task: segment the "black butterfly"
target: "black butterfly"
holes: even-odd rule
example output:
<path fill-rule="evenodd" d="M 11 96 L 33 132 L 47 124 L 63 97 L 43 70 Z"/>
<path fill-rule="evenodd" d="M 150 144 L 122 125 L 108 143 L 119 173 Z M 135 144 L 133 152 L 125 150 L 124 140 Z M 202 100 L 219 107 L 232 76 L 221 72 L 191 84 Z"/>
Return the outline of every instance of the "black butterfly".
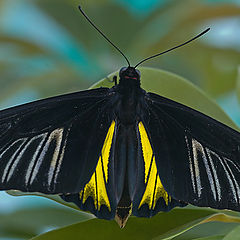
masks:
<path fill-rule="evenodd" d="M 100 218 L 107 219 L 116 218 L 122 228 L 130 214 L 140 217 L 150 217 L 161 211 L 168 211 L 177 206 L 184 206 L 188 203 L 198 206 L 206 206 L 219 209 L 225 208 L 240 211 L 240 134 L 229 127 L 193 109 L 153 93 L 145 92 L 140 85 L 140 73 L 135 67 L 144 61 L 133 67 L 129 66 L 121 69 L 119 73 L 119 83 L 112 88 L 99 88 L 45 99 L 0 111 L 0 190 L 16 189 L 26 192 L 37 192 L 60 195 L 64 200 L 73 202 L 81 209 L 89 211 Z"/>

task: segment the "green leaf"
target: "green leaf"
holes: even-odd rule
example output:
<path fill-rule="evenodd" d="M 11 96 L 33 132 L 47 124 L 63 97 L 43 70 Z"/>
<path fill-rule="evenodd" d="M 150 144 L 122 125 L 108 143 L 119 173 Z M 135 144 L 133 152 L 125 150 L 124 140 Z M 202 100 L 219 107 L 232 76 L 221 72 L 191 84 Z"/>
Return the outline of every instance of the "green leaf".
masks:
<path fill-rule="evenodd" d="M 9 195 L 14 196 L 33 196 L 44 197 L 54 201 L 63 205 L 71 208 L 77 210 L 79 210 L 79 208 L 74 204 L 73 203 L 64 201 L 60 196 L 56 195 L 46 194 L 36 192 L 32 192 L 26 193 L 28 192 L 23 192 L 16 190 L 8 190 L 10 191 L 6 191 Z M 87 216 L 88 214 L 88 219 L 93 218 L 93 215 L 91 214 L 86 213 Z"/>
<path fill-rule="evenodd" d="M 240 226 L 239 226 L 234 229 L 228 234 L 222 239 L 224 240 L 236 240 L 240 239 Z"/>
<path fill-rule="evenodd" d="M 9 237 L 26 238 L 28 239 L 46 231 L 48 229 L 53 229 L 65 226 L 71 224 L 79 222 L 88 220 L 89 216 L 79 211 L 73 210 L 69 208 L 57 207 L 59 208 L 47 207 L 38 207 L 36 208 L 22 209 L 9 214 L 0 214 L 0 237 Z"/>
<path fill-rule="evenodd" d="M 98 240 L 105 239 L 109 239 L 114 238 L 115 240 L 120 239 L 140 239 L 150 239 L 156 237 L 169 231 L 178 228 L 183 225 L 191 223 L 196 220 L 200 219 L 201 222 L 202 219 L 212 215 L 214 211 L 210 209 L 195 210 L 189 209 L 179 209 L 177 208 L 167 213 L 162 212 L 153 217 L 149 219 L 143 218 L 130 217 L 129 221 L 124 229 L 120 229 L 115 221 L 108 221 L 97 219 L 90 220 L 84 223 L 75 224 L 67 227 L 52 231 L 35 238 L 33 238 L 39 240 L 48 239 L 52 239 L 50 240 L 58 239 L 61 235 L 62 239 L 66 238 L 70 240 L 73 239 L 93 239 L 97 237 Z"/>
<path fill-rule="evenodd" d="M 197 221 L 193 221 L 190 223 L 184 225 L 186 226 L 182 226 L 173 230 L 162 236 L 156 238 L 155 240 L 167 240 L 180 235 L 193 228 L 199 225 L 209 223 L 219 221 L 217 222 L 232 223 L 240 223 L 240 218 L 227 215 L 223 213 L 216 213 L 218 214 L 214 214 L 200 221 L 200 219 L 195 220 Z"/>
<path fill-rule="evenodd" d="M 202 223 L 204 224 L 199 224 L 196 226 L 183 233 L 178 236 L 173 238 L 173 240 L 192 240 L 196 238 L 201 238 L 215 236 L 224 236 L 226 235 L 239 225 L 239 223 L 228 223 L 216 221 L 212 221 L 214 222 Z"/>
<path fill-rule="evenodd" d="M 177 73 L 181 73 L 186 77 L 197 83 L 209 93 L 215 97 L 234 89 L 234 85 L 237 65 L 239 64 L 239 53 L 233 42 L 227 46 L 220 46 L 216 43 L 215 45 L 211 37 L 218 34 L 218 22 L 234 19 L 240 12 L 240 8 L 232 2 L 223 1 L 210 7 L 207 1 L 191 1 L 176 1 L 170 8 L 162 10 L 162 9 L 151 18 L 148 24 L 142 28 L 141 35 L 137 35 L 135 39 L 142 39 L 135 43 L 139 46 L 135 46 L 136 52 L 142 45 L 146 56 L 156 53 L 160 49 L 164 50 L 174 46 L 174 44 L 183 42 L 195 35 L 205 28 L 214 26 L 211 31 L 200 39 L 179 51 L 175 51 L 170 54 L 163 57 L 164 59 L 155 61 L 155 66 L 160 66 L 167 69 L 172 69 Z M 156 31 L 158 25 L 164 22 L 164 30 Z"/>
<path fill-rule="evenodd" d="M 80 240 L 89 239 L 93 239 L 97 238 L 99 240 L 104 239 L 116 239 L 114 240 L 123 239 L 127 240 L 130 239 L 137 239 L 141 240 L 148 239 L 171 239 L 199 224 L 207 222 L 222 220 L 229 222 L 232 221 L 236 221 L 240 222 L 240 218 L 236 218 L 222 214 L 215 214 L 216 211 L 207 208 L 197 209 L 186 209 L 176 208 L 166 214 L 166 212 L 162 212 L 149 219 L 143 218 L 130 217 L 129 221 L 124 229 L 120 229 L 114 221 L 107 221 L 98 219 L 94 219 L 59 229 L 51 231 L 34 238 L 34 240 L 57 239 L 82 239 Z"/>
<path fill-rule="evenodd" d="M 216 235 L 218 236 L 214 236 L 199 238 L 195 238 L 191 240 L 221 240 L 225 237 L 222 235 Z"/>

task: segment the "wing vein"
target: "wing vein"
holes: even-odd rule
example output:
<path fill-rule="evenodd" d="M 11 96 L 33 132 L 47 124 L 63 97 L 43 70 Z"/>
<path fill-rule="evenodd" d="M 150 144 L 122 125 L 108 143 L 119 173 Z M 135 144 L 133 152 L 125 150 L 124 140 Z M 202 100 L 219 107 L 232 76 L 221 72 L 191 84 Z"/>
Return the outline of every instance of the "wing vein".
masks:
<path fill-rule="evenodd" d="M 214 152 L 212 152 L 214 156 L 216 156 L 219 160 L 223 168 L 229 182 L 232 193 L 236 203 L 237 202 L 238 202 L 236 189 L 235 188 L 231 177 L 226 167 L 224 162 L 226 161 L 222 160 L 220 156 Z"/>
<path fill-rule="evenodd" d="M 188 138 L 185 134 L 185 139 L 187 147 L 188 152 L 189 164 L 190 171 L 192 184 L 194 192 L 195 194 L 196 192 L 196 186 L 195 171 L 193 163 L 191 154 L 190 150 L 189 141 L 188 143 Z"/>
<path fill-rule="evenodd" d="M 25 185 L 27 186 L 30 180 L 32 173 L 32 171 L 35 165 L 36 161 L 37 158 L 44 142 L 47 136 L 47 133 L 43 133 L 45 134 L 41 134 L 36 136 L 32 138 L 33 141 L 37 139 L 42 137 L 42 139 L 37 147 L 36 151 L 35 151 L 33 156 L 30 162 L 26 171 L 25 180 Z"/>
<path fill-rule="evenodd" d="M 221 188 L 217 174 L 217 172 L 212 159 L 211 154 L 212 151 L 207 148 L 206 147 L 206 152 L 208 157 L 208 161 L 209 160 L 213 175 L 213 176 L 215 180 L 216 181 L 214 181 L 217 194 L 218 200 L 219 202 L 221 199 Z"/>
<path fill-rule="evenodd" d="M 198 154 L 197 150 L 201 149 L 201 144 L 199 143 L 194 139 L 192 139 L 193 156 L 195 172 L 195 176 L 197 188 L 198 197 L 200 197 L 202 192 L 202 188 L 201 184 L 200 173 L 198 159 Z"/>
<path fill-rule="evenodd" d="M 54 176 L 54 184 L 58 183 L 57 182 L 57 178 L 60 171 L 61 166 L 62 164 L 65 151 L 66 145 L 68 138 L 69 133 L 71 128 L 71 126 L 70 126 L 67 131 L 64 142 L 63 141 L 63 145 L 62 147 L 60 156 L 58 160 L 57 165 L 55 169 Z"/>
<path fill-rule="evenodd" d="M 31 139 L 29 140 L 28 138 L 27 144 L 26 142 L 26 141 L 22 144 L 24 144 L 26 143 L 26 145 L 25 145 L 19 153 L 17 157 L 13 162 L 9 171 L 7 178 L 7 182 L 9 181 L 13 174 L 16 168 L 24 153 L 29 146 L 33 140 Z"/>
<path fill-rule="evenodd" d="M 227 162 L 227 161 L 225 157 L 223 157 L 224 162 L 226 166 L 227 167 L 231 177 L 233 181 L 234 189 L 235 187 L 236 197 L 237 202 L 239 205 L 240 195 L 240 191 L 239 186 L 231 169 Z"/>
<path fill-rule="evenodd" d="M 11 167 L 15 160 L 15 158 L 19 152 L 20 152 L 21 148 L 27 140 L 27 138 L 23 138 L 21 139 L 20 139 L 14 142 L 12 146 L 14 146 L 15 143 L 21 141 L 22 141 L 18 147 L 15 151 L 13 155 L 12 155 L 10 159 L 6 165 L 5 169 L 4 170 L 2 178 L 2 182 L 5 182 L 8 178 L 9 172 Z M 8 150 L 11 148 L 7 149 Z"/>
<path fill-rule="evenodd" d="M 40 150 L 37 158 L 36 157 L 36 162 L 34 163 L 34 167 L 32 169 L 31 173 L 30 182 L 28 183 L 32 184 L 35 178 L 38 173 L 38 171 L 43 160 L 43 158 L 48 148 L 49 144 L 50 134 L 46 134 L 49 136 L 45 138 L 45 135 L 44 138 L 45 141 L 43 141 L 41 149 L 41 153 Z"/>
<path fill-rule="evenodd" d="M 56 140 L 56 144 L 52 158 L 49 169 L 48 174 L 48 184 L 49 188 L 50 188 L 52 180 L 53 180 L 55 170 L 57 166 L 57 162 L 60 155 L 61 146 L 63 138 L 63 128 L 59 128 L 61 129 L 56 129 L 56 130 L 52 132 L 52 139 L 54 139 Z"/>

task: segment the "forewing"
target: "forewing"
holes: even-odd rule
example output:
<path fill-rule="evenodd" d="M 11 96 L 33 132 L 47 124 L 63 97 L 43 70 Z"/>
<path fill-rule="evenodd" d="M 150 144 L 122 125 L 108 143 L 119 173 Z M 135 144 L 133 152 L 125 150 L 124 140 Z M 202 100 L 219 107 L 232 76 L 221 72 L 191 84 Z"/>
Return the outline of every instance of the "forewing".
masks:
<path fill-rule="evenodd" d="M 96 167 L 103 143 L 112 120 L 111 99 L 108 93 L 110 89 L 104 88 L 99 89 L 89 90 L 60 96 L 38 101 L 4 110 L 0 112 L 0 190 L 16 189 L 27 192 L 58 193 L 74 193 L 79 192 L 90 179 Z"/>
<path fill-rule="evenodd" d="M 240 144 L 240 134 L 236 131 L 217 121 L 199 112 L 188 107 L 152 93 L 148 93 L 145 98 L 147 105 L 148 113 L 146 113 L 144 123 L 147 129 L 156 157 L 156 164 L 162 182 L 165 189 L 170 195 L 176 199 L 199 206 L 207 206 L 219 209 L 225 209 L 240 210 Z"/>

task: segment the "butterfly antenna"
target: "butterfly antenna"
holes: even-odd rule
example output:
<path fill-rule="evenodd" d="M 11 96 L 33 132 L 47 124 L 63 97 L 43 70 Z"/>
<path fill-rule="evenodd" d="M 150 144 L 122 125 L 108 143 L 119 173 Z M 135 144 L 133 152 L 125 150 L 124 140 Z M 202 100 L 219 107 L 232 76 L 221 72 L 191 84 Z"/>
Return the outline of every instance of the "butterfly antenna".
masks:
<path fill-rule="evenodd" d="M 208 28 L 196 36 L 189 40 L 181 44 L 171 48 L 167 50 L 162 52 L 149 57 L 145 59 L 144 59 L 138 63 L 136 64 L 134 68 L 135 68 L 144 62 L 148 60 L 164 54 L 171 51 L 175 49 L 183 46 L 195 40 L 200 37 L 206 33 L 211 29 L 209 28 Z"/>
<path fill-rule="evenodd" d="M 96 26 L 85 13 L 82 9 L 80 5 L 78 7 L 80 11 L 82 14 L 93 27 L 108 41 L 120 54 L 124 57 L 127 62 L 129 67 L 130 67 L 130 63 L 129 61 L 122 51 L 111 41 L 110 42 L 110 38 L 109 40 L 108 37 Z"/>

